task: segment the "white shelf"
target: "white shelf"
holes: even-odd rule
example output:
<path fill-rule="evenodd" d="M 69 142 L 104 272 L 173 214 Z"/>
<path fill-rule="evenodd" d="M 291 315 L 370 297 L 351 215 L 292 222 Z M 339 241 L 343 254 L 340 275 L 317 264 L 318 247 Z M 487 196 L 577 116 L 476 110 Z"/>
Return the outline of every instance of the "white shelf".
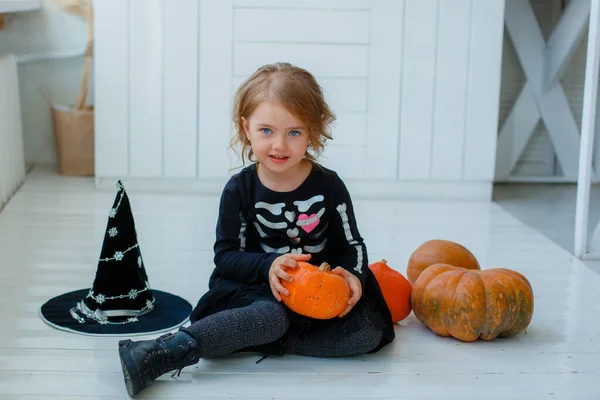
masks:
<path fill-rule="evenodd" d="M 27 11 L 35 10 L 41 7 L 41 0 L 0 0 L 0 13 L 7 13 Z"/>

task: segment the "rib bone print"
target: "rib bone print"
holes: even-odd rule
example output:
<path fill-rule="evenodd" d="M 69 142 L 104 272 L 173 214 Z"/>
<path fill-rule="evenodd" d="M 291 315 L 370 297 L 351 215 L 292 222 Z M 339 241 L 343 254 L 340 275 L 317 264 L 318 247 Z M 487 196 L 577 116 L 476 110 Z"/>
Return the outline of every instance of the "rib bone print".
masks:
<path fill-rule="evenodd" d="M 260 247 L 267 252 L 285 253 L 289 252 L 298 254 L 304 252 L 315 254 L 324 250 L 327 241 L 326 237 L 318 241 L 327 229 L 328 223 L 324 217 L 325 211 L 323 195 L 316 195 L 306 200 L 298 200 L 293 202 L 291 206 L 281 202 L 273 204 L 262 201 L 255 203 L 256 214 L 253 224 L 260 238 Z M 269 238 L 287 238 L 289 246 L 281 246 L 281 241 L 275 241 L 280 245 L 273 245 Z"/>
<path fill-rule="evenodd" d="M 305 212 L 309 210 L 312 205 L 319 202 L 323 202 L 324 198 L 322 195 L 316 195 L 309 199 L 304 201 L 294 201 L 294 205 L 298 208 L 298 211 L 303 212 Z"/>

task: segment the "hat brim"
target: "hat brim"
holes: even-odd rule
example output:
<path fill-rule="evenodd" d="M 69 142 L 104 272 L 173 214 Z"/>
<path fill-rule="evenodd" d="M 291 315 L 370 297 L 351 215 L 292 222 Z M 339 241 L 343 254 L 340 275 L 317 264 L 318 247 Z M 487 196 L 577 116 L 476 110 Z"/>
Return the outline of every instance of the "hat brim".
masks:
<path fill-rule="evenodd" d="M 81 323 L 71 316 L 70 311 L 79 302 L 86 297 L 91 288 L 87 288 L 66 293 L 55 297 L 49 300 L 40 307 L 40 315 L 43 321 L 57 329 L 78 334 L 96 336 L 128 336 L 152 334 L 170 331 L 179 327 L 187 322 L 192 309 L 191 304 L 183 298 L 160 290 L 152 289 L 152 293 L 155 299 L 154 310 L 139 317 L 137 321 L 120 324 L 102 324 L 92 319 L 85 317 L 85 322 Z"/>

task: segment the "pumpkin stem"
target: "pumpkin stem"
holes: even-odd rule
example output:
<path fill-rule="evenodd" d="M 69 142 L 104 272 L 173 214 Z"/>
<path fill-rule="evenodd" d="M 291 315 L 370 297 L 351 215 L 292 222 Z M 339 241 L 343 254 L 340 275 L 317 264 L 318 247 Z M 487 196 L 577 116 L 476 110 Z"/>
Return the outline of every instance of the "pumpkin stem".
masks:
<path fill-rule="evenodd" d="M 324 262 L 320 265 L 319 270 L 325 272 L 331 271 L 330 270 L 330 265 L 326 262 Z"/>
<path fill-rule="evenodd" d="M 387 260 L 383 259 L 382 258 L 381 263 L 386 264 L 387 264 Z"/>

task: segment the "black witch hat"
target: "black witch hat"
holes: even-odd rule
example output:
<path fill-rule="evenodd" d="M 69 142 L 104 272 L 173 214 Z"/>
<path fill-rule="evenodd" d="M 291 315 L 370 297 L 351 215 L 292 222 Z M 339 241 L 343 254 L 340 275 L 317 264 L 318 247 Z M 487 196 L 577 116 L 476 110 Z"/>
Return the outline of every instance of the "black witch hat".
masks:
<path fill-rule="evenodd" d="M 112 207 L 109 212 L 106 231 L 94 281 L 92 287 L 63 294 L 51 299 L 40 308 L 40 313 L 43 320 L 55 328 L 81 334 L 115 336 L 157 333 L 171 330 L 185 323 L 190 314 L 192 307 L 190 303 L 178 296 L 151 288 L 144 264 L 129 200 L 121 181 L 117 181 L 117 193 Z"/>

